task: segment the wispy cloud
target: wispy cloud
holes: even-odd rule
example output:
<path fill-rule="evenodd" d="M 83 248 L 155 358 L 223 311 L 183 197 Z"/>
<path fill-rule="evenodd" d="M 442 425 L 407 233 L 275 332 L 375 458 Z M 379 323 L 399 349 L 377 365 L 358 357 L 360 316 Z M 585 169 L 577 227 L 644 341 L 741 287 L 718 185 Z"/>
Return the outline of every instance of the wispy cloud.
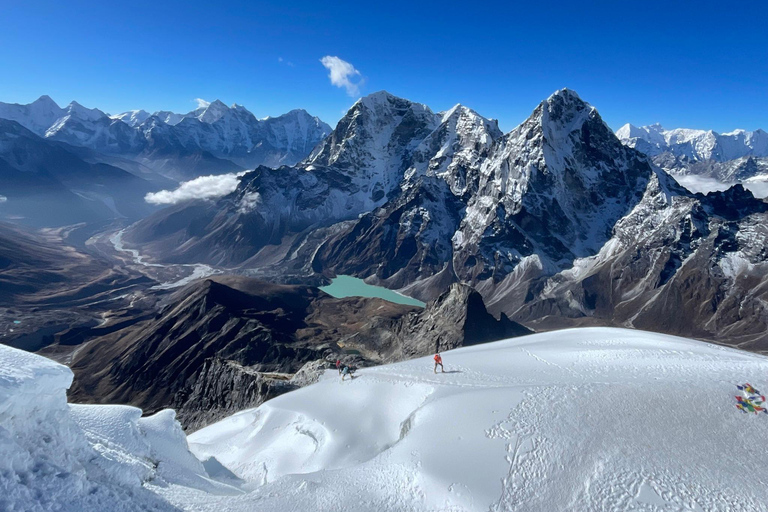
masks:
<path fill-rule="evenodd" d="M 733 182 L 726 183 L 716 179 L 712 178 L 693 175 L 683 175 L 681 176 L 674 176 L 675 180 L 681 185 L 693 192 L 707 193 L 715 191 L 724 191 L 737 183 Z M 740 183 L 748 190 L 751 191 L 754 196 L 758 198 L 764 198 L 768 197 L 768 180 L 764 179 L 754 178 Z"/>
<path fill-rule="evenodd" d="M 345 88 L 348 95 L 352 97 L 358 96 L 360 92 L 360 87 L 364 80 L 360 72 L 350 63 L 341 59 L 336 56 L 325 56 L 319 60 L 325 68 L 329 70 L 329 79 L 334 86 L 341 88 Z"/>
<path fill-rule="evenodd" d="M 232 192 L 236 189 L 240 178 L 245 172 L 228 174 L 204 176 L 182 183 L 175 190 L 164 190 L 153 193 L 148 193 L 145 197 L 146 202 L 159 205 L 166 204 L 176 204 L 180 202 L 196 199 L 213 199 L 224 196 Z"/>
<path fill-rule="evenodd" d="M 210 102 L 200 98 L 195 98 L 194 100 L 197 104 L 199 109 L 200 108 L 205 108 L 209 106 L 210 104 Z"/>
<path fill-rule="evenodd" d="M 0 203 L 6 202 L 7 201 L 7 197 L 6 197 L 2 195 L 0 195 Z"/>
<path fill-rule="evenodd" d="M 294 67 L 294 63 L 290 61 L 285 60 L 283 57 L 278 57 L 278 62 L 281 63 L 282 63 L 290 67 Z"/>
<path fill-rule="evenodd" d="M 758 177 L 751 179 L 744 182 L 744 186 L 753 193 L 754 197 L 763 198 L 768 198 L 768 178 L 762 177 Z"/>

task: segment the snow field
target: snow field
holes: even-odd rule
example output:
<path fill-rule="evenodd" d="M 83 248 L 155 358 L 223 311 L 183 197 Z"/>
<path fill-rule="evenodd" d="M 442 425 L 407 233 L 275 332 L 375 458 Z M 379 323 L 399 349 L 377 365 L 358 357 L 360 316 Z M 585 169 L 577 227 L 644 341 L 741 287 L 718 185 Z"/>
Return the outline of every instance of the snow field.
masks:
<path fill-rule="evenodd" d="M 432 374 L 431 357 L 359 371 L 355 381 L 340 382 L 335 372 L 328 372 L 319 383 L 275 399 L 254 410 L 245 411 L 190 436 L 190 449 L 200 457 L 213 456 L 245 481 L 249 494 L 233 497 L 211 497 L 174 486 L 157 491 L 185 510 L 506 510 L 529 511 L 575 510 L 596 511 L 630 510 L 753 511 L 767 510 L 763 491 L 768 463 L 759 453 L 768 429 L 764 416 L 744 415 L 734 407 L 735 383 L 768 381 L 768 358 L 680 338 L 620 329 L 593 328 L 559 331 L 445 352 L 446 374 Z"/>
<path fill-rule="evenodd" d="M 68 369 L 38 356 L 0 346 L 0 511 L 76 510 L 305 511 L 402 511 L 425 510 L 468 511 L 765 511 L 768 462 L 762 452 L 768 430 L 767 415 L 744 414 L 735 408 L 736 385 L 748 382 L 762 390 L 768 383 L 768 358 L 754 354 L 680 338 L 624 329 L 592 328 L 557 331 L 444 352 L 446 373 L 434 374 L 431 357 L 361 370 L 354 380 L 341 382 L 336 370 L 327 371 L 318 383 L 273 399 L 258 408 L 240 412 L 185 438 L 171 410 L 144 419 L 133 406 L 67 406 L 64 393 L 72 378 Z"/>

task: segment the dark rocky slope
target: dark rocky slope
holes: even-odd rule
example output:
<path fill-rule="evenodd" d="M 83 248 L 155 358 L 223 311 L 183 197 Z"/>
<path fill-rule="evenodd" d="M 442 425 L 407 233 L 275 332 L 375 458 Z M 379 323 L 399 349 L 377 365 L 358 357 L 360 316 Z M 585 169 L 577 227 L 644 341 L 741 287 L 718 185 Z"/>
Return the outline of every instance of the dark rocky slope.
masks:
<path fill-rule="evenodd" d="M 0 343 L 35 352 L 59 340 L 65 345 L 64 352 L 80 341 L 71 337 L 77 330 L 94 328 L 102 322 L 103 325 L 95 330 L 103 332 L 111 327 L 105 321 L 105 315 L 114 309 L 127 308 L 124 312 L 135 322 L 135 310 L 143 300 L 138 297 L 153 281 L 142 274 L 112 264 L 105 260 L 72 247 L 63 240 L 63 233 L 57 230 L 31 231 L 0 222 L 0 318 Z"/>
<path fill-rule="evenodd" d="M 531 331 L 505 318 L 498 322 L 486 311 L 480 295 L 463 285 L 457 285 L 424 309 L 395 304 L 379 299 L 353 298 L 335 299 L 313 287 L 278 285 L 243 277 L 217 277 L 197 282 L 176 293 L 155 318 L 141 322 L 90 342 L 77 354 L 71 365 L 76 377 L 70 393 L 75 402 L 128 403 L 141 407 L 148 413 L 167 407 L 174 407 L 185 427 L 193 429 L 244 408 L 252 407 L 277 394 L 296 387 L 301 383 L 291 377 L 306 365 L 317 366 L 318 359 L 329 363 L 339 357 L 356 366 L 376 364 L 429 354 L 437 348 L 446 349 L 524 334 Z"/>

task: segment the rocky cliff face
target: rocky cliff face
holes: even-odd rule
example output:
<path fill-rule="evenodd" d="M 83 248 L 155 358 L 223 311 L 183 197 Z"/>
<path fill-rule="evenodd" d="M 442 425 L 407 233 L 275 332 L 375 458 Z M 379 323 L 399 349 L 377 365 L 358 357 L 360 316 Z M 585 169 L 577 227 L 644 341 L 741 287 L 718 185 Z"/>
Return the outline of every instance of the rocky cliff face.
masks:
<path fill-rule="evenodd" d="M 680 188 L 665 174 L 660 174 L 650 182 L 643 201 L 616 225 L 613 237 L 597 255 L 576 261 L 571 269 L 559 273 L 543 282 L 537 298 L 521 306 L 514 316 L 535 325 L 554 327 L 559 325 L 609 323 L 709 339 L 728 339 L 742 347 L 762 351 L 768 350 L 765 333 L 768 326 L 768 310 L 763 306 L 768 283 L 765 277 L 767 231 L 762 227 L 767 219 L 768 205 L 754 201 L 751 194 L 738 185 L 726 193 L 694 195 Z"/>
<path fill-rule="evenodd" d="M 653 171 L 642 156 L 624 147 L 613 135 L 594 109 L 571 91 L 563 90 L 542 103 L 525 123 L 500 139 L 488 150 L 481 145 L 472 166 L 459 165 L 435 177 L 412 178 L 403 182 L 400 195 L 382 208 L 364 216 L 358 224 L 330 240 L 318 254 L 316 268 L 327 268 L 337 273 L 374 274 L 384 282 L 399 288 L 446 268 L 457 280 L 476 284 L 483 281 L 498 282 L 514 271 L 525 258 L 535 257 L 545 269 L 565 268 L 576 258 L 595 253 L 610 238 L 613 225 L 639 201 Z M 368 266 L 362 268 L 357 262 L 373 250 L 390 257 L 367 258 Z"/>
<path fill-rule="evenodd" d="M 509 319 L 502 313 L 500 320 L 496 320 L 487 310 L 480 294 L 469 286 L 457 283 L 452 285 L 449 290 L 427 305 L 426 309 L 418 314 L 404 316 L 396 327 L 396 334 L 402 341 L 395 346 L 395 351 L 383 362 L 389 362 L 417 357 L 440 351 L 528 334 L 532 331 Z"/>
<path fill-rule="evenodd" d="M 377 364 L 430 354 L 438 346 L 443 349 L 524 334 L 530 331 L 505 319 L 500 322 L 487 313 L 479 294 L 459 284 L 424 309 L 390 303 L 379 299 L 350 298 L 335 299 L 312 287 L 276 285 L 242 277 L 218 277 L 194 284 L 176 294 L 154 319 L 140 322 L 90 342 L 77 354 L 71 366 L 76 375 L 70 396 L 77 401 L 131 403 L 149 412 L 168 407 L 175 407 L 184 426 L 194 429 L 235 411 L 254 406 L 271 397 L 311 381 L 308 367 L 326 361 L 328 365 L 338 357 L 355 366 Z M 304 367 L 303 377 L 290 379 Z"/>
<path fill-rule="evenodd" d="M 541 103 L 526 121 L 504 136 L 492 122 L 461 106 L 435 115 L 426 107 L 380 92 L 355 104 L 330 137 L 300 166 L 268 172 L 263 169 L 245 176 L 235 193 L 206 207 L 206 216 L 189 222 L 201 204 L 156 214 L 133 228 L 128 239 L 157 256 L 179 261 L 220 262 L 223 254 L 228 264 L 269 269 L 270 276 L 285 280 L 316 274 L 352 274 L 427 300 L 435 299 L 453 283 L 465 283 L 479 290 L 492 313 L 543 326 L 595 323 L 635 326 L 740 343 L 741 329 L 726 329 L 716 319 L 733 318 L 735 302 L 714 300 L 712 308 L 695 306 L 682 317 L 675 317 L 664 305 L 665 296 L 680 296 L 681 303 L 696 303 L 711 292 L 706 268 L 731 268 L 737 277 L 718 282 L 731 296 L 741 297 L 737 310 L 754 312 L 755 326 L 767 321 L 753 280 L 738 277 L 764 263 L 760 236 L 750 226 L 760 225 L 765 205 L 740 188 L 705 196 L 684 190 L 645 155 L 623 144 L 602 121 L 596 109 L 565 88 Z M 712 233 L 729 229 L 739 244 L 709 245 L 704 242 Z M 596 270 L 600 267 L 621 274 L 621 286 Z M 696 252 L 700 270 L 685 262 Z M 159 235 L 148 226 L 174 226 Z M 754 343 L 768 343 L 768 338 L 752 333 Z M 627 300 L 645 289 L 644 301 Z M 645 316 L 656 307 L 668 315 Z M 733 258 L 750 264 L 732 266 Z M 583 289 L 573 281 L 592 283 Z M 657 273 L 656 262 L 664 261 Z"/>

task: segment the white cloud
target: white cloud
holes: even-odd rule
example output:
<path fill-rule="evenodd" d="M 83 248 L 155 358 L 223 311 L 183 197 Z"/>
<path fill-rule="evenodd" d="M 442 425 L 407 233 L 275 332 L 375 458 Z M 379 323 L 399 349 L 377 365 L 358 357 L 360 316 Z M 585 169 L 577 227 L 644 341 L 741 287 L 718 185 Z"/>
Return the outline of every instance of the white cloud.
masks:
<path fill-rule="evenodd" d="M 720 191 L 725 190 L 733 184 L 724 183 L 716 179 L 712 178 L 694 175 L 680 175 L 673 178 L 681 185 L 691 191 L 697 193 L 706 193 L 714 191 Z"/>
<path fill-rule="evenodd" d="M 255 209 L 259 205 L 261 201 L 261 195 L 257 192 L 249 192 L 244 194 L 239 204 L 239 208 L 238 209 L 240 213 L 247 213 Z"/>
<path fill-rule="evenodd" d="M 675 180 L 681 185 L 693 192 L 707 193 L 715 191 L 723 191 L 736 184 L 734 182 L 725 183 L 716 179 L 712 178 L 693 175 L 683 175 L 681 176 L 674 176 Z M 764 198 L 768 197 L 768 180 L 758 178 L 754 178 L 743 182 L 741 184 L 757 198 Z"/>
<path fill-rule="evenodd" d="M 236 189 L 240 178 L 245 172 L 228 174 L 204 176 L 182 183 L 174 190 L 164 190 L 153 193 L 148 193 L 145 197 L 145 201 L 151 204 L 173 204 L 194 199 L 213 199 L 224 196 L 232 192 Z"/>
<path fill-rule="evenodd" d="M 746 188 L 752 192 L 755 197 L 760 198 L 768 198 L 768 178 L 764 177 L 755 177 L 757 178 L 750 179 L 744 182 L 743 184 Z"/>
<path fill-rule="evenodd" d="M 0 195 L 0 203 L 3 203 L 7 201 L 7 197 L 6 197 L 2 195 Z"/>
<path fill-rule="evenodd" d="M 338 87 L 345 88 L 348 95 L 353 97 L 359 95 L 359 89 L 363 82 L 362 75 L 352 64 L 341 59 L 335 56 L 326 56 L 319 60 L 325 68 L 329 70 L 329 78 L 332 84 Z M 353 80 L 357 77 L 356 81 Z"/>
<path fill-rule="evenodd" d="M 294 67 L 294 63 L 290 61 L 286 61 L 283 57 L 278 57 L 278 62 L 281 63 L 282 63 L 290 67 Z"/>
<path fill-rule="evenodd" d="M 200 98 L 195 98 L 194 100 L 197 104 L 199 109 L 200 108 L 205 108 L 209 106 L 210 104 L 210 102 Z"/>

